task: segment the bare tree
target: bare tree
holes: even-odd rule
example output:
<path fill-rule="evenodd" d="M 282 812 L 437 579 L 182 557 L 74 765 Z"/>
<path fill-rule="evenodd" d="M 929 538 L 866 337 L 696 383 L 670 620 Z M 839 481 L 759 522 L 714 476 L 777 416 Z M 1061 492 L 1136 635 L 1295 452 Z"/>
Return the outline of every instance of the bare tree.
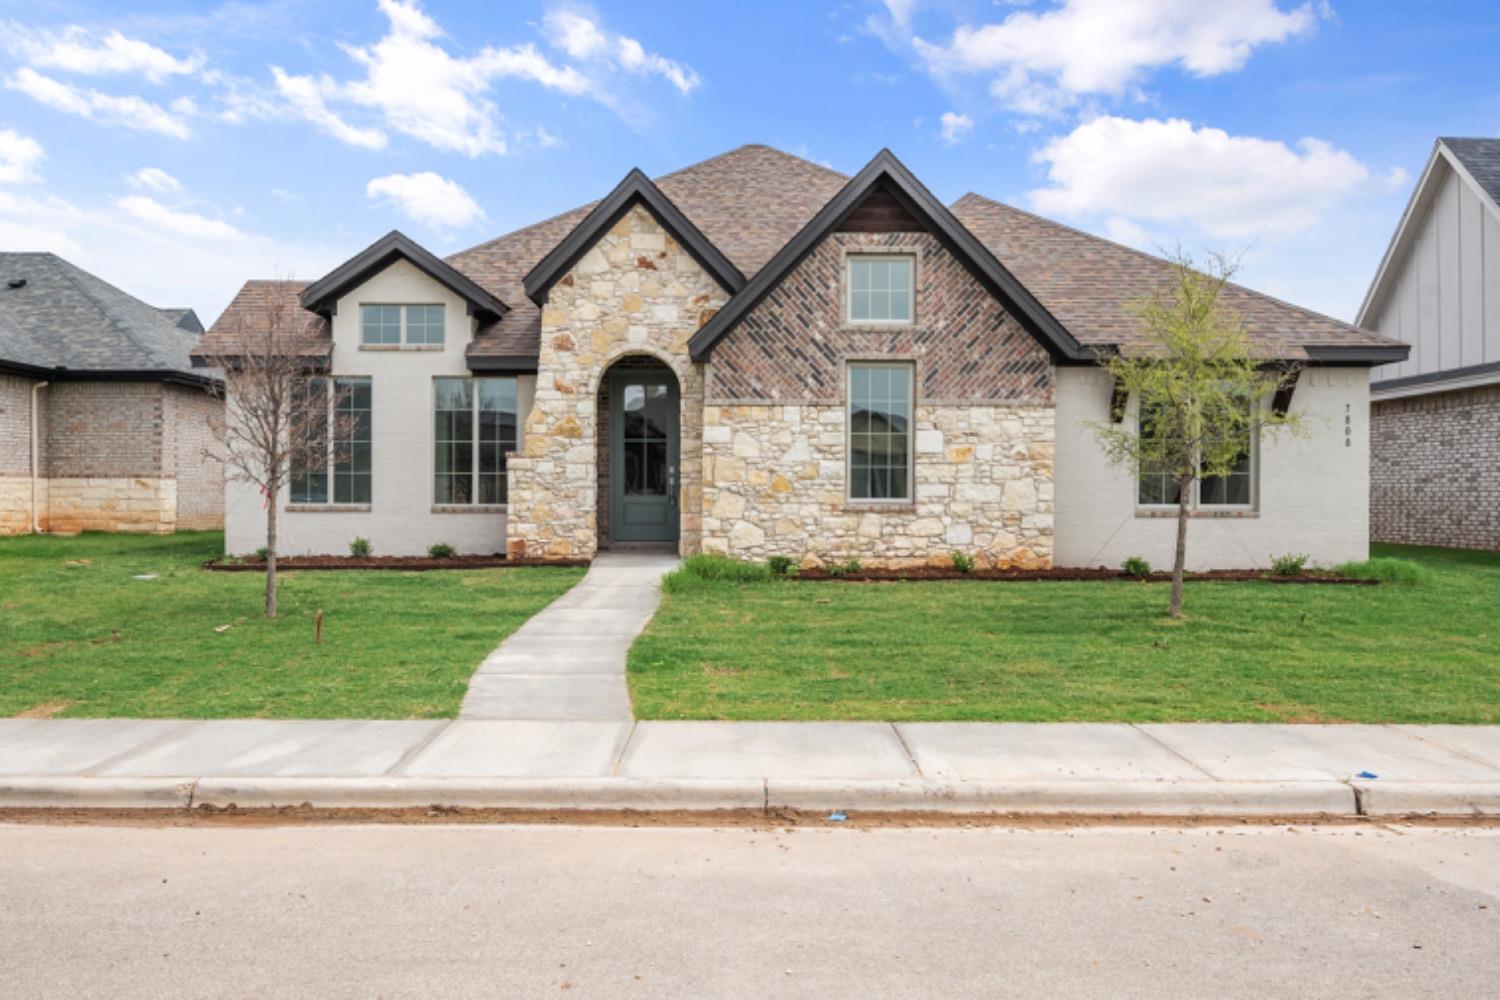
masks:
<path fill-rule="evenodd" d="M 207 361 L 222 371 L 226 406 L 213 425 L 212 457 L 224 463 L 227 479 L 254 484 L 264 499 L 266 514 L 266 556 L 265 617 L 274 618 L 277 613 L 278 506 L 296 470 L 333 468 L 350 433 L 342 424 L 332 382 L 317 374 L 317 361 L 327 353 L 327 341 L 317 333 L 317 318 L 300 308 L 297 285 L 282 280 L 260 286 L 251 306 L 235 314 L 223 348 Z"/>
<path fill-rule="evenodd" d="M 1102 359 L 1123 397 L 1136 401 L 1136 427 L 1094 422 L 1089 424 L 1110 461 L 1136 472 L 1154 472 L 1171 484 L 1163 499 L 1177 504 L 1176 533 L 1169 615 L 1181 618 L 1189 507 L 1195 483 L 1229 476 L 1245 456 L 1245 442 L 1260 431 L 1301 433 L 1300 415 L 1277 412 L 1264 404 L 1296 369 L 1254 358 L 1241 319 L 1220 298 L 1235 270 L 1232 259 L 1214 256 L 1203 270 L 1181 252 L 1173 256 L 1170 280 L 1137 307 L 1144 334 L 1144 349 L 1127 357 L 1113 356 Z"/>

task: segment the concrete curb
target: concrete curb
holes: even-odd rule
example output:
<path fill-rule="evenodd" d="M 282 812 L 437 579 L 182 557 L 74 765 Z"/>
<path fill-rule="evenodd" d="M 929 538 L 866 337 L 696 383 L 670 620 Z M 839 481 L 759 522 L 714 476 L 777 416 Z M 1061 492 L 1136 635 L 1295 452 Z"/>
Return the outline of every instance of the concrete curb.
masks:
<path fill-rule="evenodd" d="M 352 778 L 203 778 L 198 782 L 192 804 L 219 807 L 261 808 L 307 804 L 322 808 L 376 809 L 438 806 L 494 809 L 635 810 L 650 811 L 763 809 L 766 789 L 762 780 L 668 780 L 613 778 Z"/>
<path fill-rule="evenodd" d="M 1500 784 L 1488 783 L 1439 784 L 1422 782 L 1355 781 L 1354 785 L 1362 801 L 1362 812 L 1367 815 L 1388 817 L 1410 815 L 1463 816 L 1500 816 Z"/>
<path fill-rule="evenodd" d="M 191 806 L 195 782 L 190 778 L 32 776 L 0 777 L 0 808 L 182 809 Z"/>
<path fill-rule="evenodd" d="M 1087 780 L 1046 782 L 796 781 L 768 781 L 767 804 L 769 808 L 967 813 L 1160 815 L 1165 816 L 1347 816 L 1357 812 L 1354 791 L 1340 782 L 1109 781 Z"/>

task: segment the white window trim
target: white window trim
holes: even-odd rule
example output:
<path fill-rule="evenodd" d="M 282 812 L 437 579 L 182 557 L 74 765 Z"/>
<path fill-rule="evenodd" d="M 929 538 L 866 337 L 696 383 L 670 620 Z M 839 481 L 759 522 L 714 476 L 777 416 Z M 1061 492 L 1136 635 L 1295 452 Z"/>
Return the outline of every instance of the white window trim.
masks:
<path fill-rule="evenodd" d="M 373 400 L 373 377 L 369 375 L 340 374 L 315 376 L 312 380 L 326 383 L 325 406 L 325 438 L 324 474 L 326 478 L 326 494 L 324 500 L 291 500 L 292 477 L 288 475 L 285 510 L 306 512 L 317 511 L 367 511 L 373 509 L 373 457 L 374 453 Z M 370 384 L 371 400 L 371 424 L 370 428 L 372 468 L 370 473 L 371 487 L 371 501 L 338 501 L 334 499 L 336 492 L 336 469 L 335 456 L 337 444 L 332 432 L 336 418 L 338 384 L 342 382 L 363 381 Z"/>
<path fill-rule="evenodd" d="M 845 253 L 843 268 L 843 322 L 846 327 L 910 327 L 916 325 L 918 312 L 916 293 L 918 256 L 914 251 L 893 250 L 889 251 L 865 252 L 852 250 Z M 852 315 L 853 273 L 852 264 L 856 261 L 904 260 L 910 263 L 909 273 L 908 300 L 910 304 L 910 317 L 902 319 L 855 319 Z"/>
<path fill-rule="evenodd" d="M 911 360 L 891 359 L 870 360 L 850 359 L 845 361 L 844 441 L 845 445 L 844 478 L 845 504 L 856 507 L 909 507 L 915 503 L 915 464 L 916 364 Z M 852 370 L 857 367 L 899 369 L 906 373 L 909 405 L 906 456 L 907 496 L 885 498 L 857 497 L 852 494 L 853 470 L 852 428 L 853 390 Z"/>
<path fill-rule="evenodd" d="M 510 379 L 516 387 L 516 437 L 515 452 L 521 453 L 524 447 L 524 422 L 521 416 L 520 380 L 517 376 L 499 374 L 479 375 L 475 374 L 463 375 L 446 374 L 432 376 L 429 412 L 430 417 L 436 414 L 436 384 L 441 379 L 459 379 L 474 383 L 471 399 L 471 467 L 469 473 L 473 480 L 475 497 L 478 491 L 480 440 L 479 398 L 478 381 L 490 379 L 496 380 Z M 435 436 L 429 431 L 429 481 L 431 508 L 434 513 L 489 512 L 507 512 L 510 481 L 508 463 L 505 473 L 507 502 L 497 504 L 472 501 L 465 503 L 438 500 L 436 496 L 436 456 L 437 442 Z"/>
<path fill-rule="evenodd" d="M 375 302 L 359 302 L 359 348 L 363 350 L 384 351 L 400 350 L 429 351 L 439 351 L 445 349 L 448 341 L 447 324 L 447 304 L 439 302 Z M 365 341 L 364 332 L 364 311 L 366 307 L 375 308 L 396 308 L 400 310 L 400 339 L 393 343 L 373 343 Z M 443 309 L 443 323 L 442 340 L 437 343 L 426 342 L 414 343 L 409 339 L 409 309 L 414 307 L 439 307 Z"/>
<path fill-rule="evenodd" d="M 1188 509 L 1190 513 L 1217 514 L 1221 513 L 1226 515 L 1255 513 L 1259 512 L 1261 439 L 1259 419 L 1252 421 L 1250 437 L 1249 502 L 1244 504 L 1224 504 L 1202 503 L 1200 494 L 1201 478 L 1195 477 L 1188 485 Z M 1180 505 L 1176 503 L 1154 504 L 1139 501 L 1141 471 L 1138 463 L 1132 481 L 1133 494 L 1136 499 L 1136 509 L 1140 514 L 1154 516 L 1169 512 L 1175 513 Z M 1137 433 L 1139 433 L 1139 420 L 1137 415 Z"/>

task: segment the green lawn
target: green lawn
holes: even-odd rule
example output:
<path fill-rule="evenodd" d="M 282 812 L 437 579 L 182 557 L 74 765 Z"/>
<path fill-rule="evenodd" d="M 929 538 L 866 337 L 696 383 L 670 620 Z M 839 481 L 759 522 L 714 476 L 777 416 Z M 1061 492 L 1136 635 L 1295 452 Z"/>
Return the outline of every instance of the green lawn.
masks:
<path fill-rule="evenodd" d="M 1500 555 L 1416 548 L 1379 547 L 1378 555 L 1414 560 L 1428 569 L 1421 584 L 1371 587 L 1188 582 L 1185 622 L 1166 619 L 1167 585 L 1122 582 L 760 583 L 705 582 L 666 596 L 662 609 L 630 653 L 630 682 L 637 716 L 648 719 L 821 719 L 1070 721 L 1500 722 Z"/>
<path fill-rule="evenodd" d="M 199 565 L 223 551 L 219 533 L 185 533 L 169 536 L 96 535 L 0 539 L 0 717 L 19 714 L 102 717 L 434 718 L 455 716 L 470 676 L 487 653 L 520 624 L 579 580 L 582 569 L 537 568 L 415 573 L 386 571 L 282 573 L 279 618 L 270 622 L 262 618 L 264 577 L 258 573 L 209 573 Z M 313 644 L 316 610 L 326 616 L 322 645 Z"/>

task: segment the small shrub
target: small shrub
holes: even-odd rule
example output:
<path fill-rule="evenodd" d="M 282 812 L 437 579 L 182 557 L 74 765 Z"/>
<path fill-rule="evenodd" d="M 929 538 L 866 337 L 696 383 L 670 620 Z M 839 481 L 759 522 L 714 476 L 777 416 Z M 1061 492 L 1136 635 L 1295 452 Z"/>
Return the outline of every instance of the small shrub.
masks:
<path fill-rule="evenodd" d="M 429 546 L 428 551 L 429 558 L 438 559 L 445 559 L 453 557 L 456 553 L 455 549 L 451 544 L 444 542 L 439 542 Z"/>
<path fill-rule="evenodd" d="M 1130 556 L 1124 562 L 1122 568 L 1124 573 L 1129 576 L 1140 579 L 1146 579 L 1151 574 L 1151 566 L 1147 560 L 1138 556 Z"/>
<path fill-rule="evenodd" d="M 859 573 L 862 567 L 860 561 L 856 558 L 852 557 L 841 563 L 830 563 L 827 568 L 827 572 L 832 576 L 839 577 Z"/>
<path fill-rule="evenodd" d="M 975 561 L 972 555 L 958 551 L 953 551 L 950 556 L 954 567 L 959 573 L 968 574 L 972 572 L 975 566 Z"/>
<path fill-rule="evenodd" d="M 667 593 L 680 593 L 718 584 L 749 584 L 763 582 L 770 579 L 771 571 L 766 565 L 719 555 L 700 554 L 687 558 L 679 568 L 663 578 L 662 587 Z"/>
<path fill-rule="evenodd" d="M 255 550 L 254 555 L 255 560 L 263 562 L 269 560 L 270 551 L 269 547 L 265 546 L 261 546 Z"/>
<path fill-rule="evenodd" d="M 792 558 L 780 555 L 769 557 L 767 565 L 771 574 L 777 576 L 789 576 L 793 574 L 797 564 Z"/>
<path fill-rule="evenodd" d="M 1303 554 L 1290 553 L 1272 557 L 1272 570 L 1275 575 L 1283 577 L 1299 577 L 1303 575 L 1310 556 Z"/>
<path fill-rule="evenodd" d="M 1425 567 L 1411 561 L 1397 558 L 1380 557 L 1362 561 L 1345 563 L 1333 568 L 1332 572 L 1339 576 L 1352 579 L 1375 580 L 1385 583 L 1407 586 L 1418 586 L 1430 581 L 1431 571 Z"/>
<path fill-rule="evenodd" d="M 373 550 L 371 542 L 367 539 L 362 537 L 357 537 L 349 543 L 349 551 L 351 556 L 356 557 L 367 557 L 371 555 Z"/>

